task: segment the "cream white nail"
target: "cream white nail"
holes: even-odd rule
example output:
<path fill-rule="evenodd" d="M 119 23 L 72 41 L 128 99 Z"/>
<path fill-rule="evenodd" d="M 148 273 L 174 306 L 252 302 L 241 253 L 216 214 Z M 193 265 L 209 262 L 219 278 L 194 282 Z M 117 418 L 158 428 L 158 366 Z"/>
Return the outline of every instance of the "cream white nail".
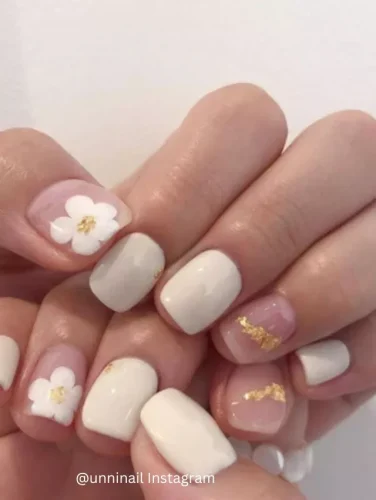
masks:
<path fill-rule="evenodd" d="M 245 458 L 251 460 L 252 458 L 252 448 L 250 443 L 246 441 L 233 438 L 229 438 L 229 440 L 235 451 L 237 455 L 237 457 L 241 458 Z"/>
<path fill-rule="evenodd" d="M 160 297 L 161 302 L 174 321 L 188 334 L 196 334 L 210 325 L 225 312 L 241 291 L 241 275 L 233 261 L 219 250 L 209 250 L 200 254 L 190 261 L 173 276 L 166 284 L 162 290 Z"/>
<path fill-rule="evenodd" d="M 0 385 L 4 390 L 8 390 L 11 386 L 15 376 L 17 369 L 20 357 L 20 351 L 18 345 L 13 338 L 4 335 L 0 335 Z"/>
<path fill-rule="evenodd" d="M 307 385 L 313 386 L 321 384 L 335 378 L 345 372 L 350 365 L 350 354 L 346 345 L 342 342 L 338 340 L 327 340 L 303 347 L 297 350 L 296 353 L 302 364 L 306 379 Z"/>
<path fill-rule="evenodd" d="M 95 381 L 88 394 L 82 410 L 82 420 L 85 427 L 90 430 L 119 440 L 130 441 L 139 423 L 141 409 L 148 399 L 157 391 L 158 379 L 156 372 L 149 364 L 142 360 L 135 358 L 124 358 L 110 362 Z"/>
<path fill-rule="evenodd" d="M 109 308 L 117 312 L 124 312 L 130 309 L 143 299 L 155 285 L 164 268 L 165 262 L 164 254 L 159 245 L 146 234 L 134 233 L 119 241 L 113 248 L 108 251 L 95 267 L 90 277 L 90 288 L 99 300 Z"/>
<path fill-rule="evenodd" d="M 179 473 L 200 476 L 215 474 L 221 470 L 228 467 L 236 461 L 236 453 L 229 441 L 224 435 L 212 417 L 199 405 L 187 396 L 176 389 L 166 389 L 153 396 L 145 405 L 141 412 L 141 419 L 143 426 L 159 452 L 172 467 Z"/>
<path fill-rule="evenodd" d="M 313 451 L 311 446 L 308 446 L 301 449 L 291 451 L 285 454 L 285 461 L 283 469 L 282 476 L 288 481 L 292 483 L 296 483 L 301 481 L 312 471 L 313 465 Z"/>
<path fill-rule="evenodd" d="M 254 462 L 269 473 L 277 476 L 282 472 L 284 465 L 284 456 L 282 452 L 277 446 L 271 445 L 266 444 L 258 446 L 254 451 L 252 457 Z"/>

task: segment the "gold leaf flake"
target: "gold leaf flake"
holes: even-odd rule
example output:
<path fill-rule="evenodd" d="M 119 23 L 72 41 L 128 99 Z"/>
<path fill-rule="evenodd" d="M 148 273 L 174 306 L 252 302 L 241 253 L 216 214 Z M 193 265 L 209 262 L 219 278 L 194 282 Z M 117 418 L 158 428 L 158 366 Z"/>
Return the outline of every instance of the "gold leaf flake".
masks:
<path fill-rule="evenodd" d="M 263 350 L 270 351 L 277 348 L 281 343 L 281 338 L 273 335 L 268 332 L 261 326 L 255 326 L 251 324 L 247 318 L 245 316 L 237 318 L 237 322 L 242 326 L 242 332 L 250 336 Z"/>
<path fill-rule="evenodd" d="M 283 386 L 279 384 L 273 383 L 268 385 L 263 388 L 250 391 L 244 394 L 243 398 L 248 401 L 260 401 L 268 397 L 276 401 L 282 402 L 286 403 L 286 392 Z"/>

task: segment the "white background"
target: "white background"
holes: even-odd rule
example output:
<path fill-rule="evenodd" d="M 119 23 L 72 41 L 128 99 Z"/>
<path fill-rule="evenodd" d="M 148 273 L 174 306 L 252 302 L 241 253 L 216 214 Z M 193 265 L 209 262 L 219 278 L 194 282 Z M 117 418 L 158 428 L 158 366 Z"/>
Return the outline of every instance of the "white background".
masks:
<path fill-rule="evenodd" d="M 374 114 L 376 110 L 376 39 L 375 24 L 376 4 L 371 0 L 218 0 L 105 0 L 0 0 L 0 128 L 24 125 L 38 127 L 54 136 L 105 184 L 110 185 L 122 178 L 145 159 L 180 121 L 190 106 L 207 91 L 230 82 L 251 81 L 263 86 L 275 97 L 285 111 L 290 126 L 290 139 L 309 123 L 329 112 L 343 108 L 359 108 Z M 376 434 L 375 417 L 369 406 L 331 436 L 317 445 L 315 473 L 303 485 L 309 499 L 373 500 L 376 496 L 374 469 L 376 461 Z"/>

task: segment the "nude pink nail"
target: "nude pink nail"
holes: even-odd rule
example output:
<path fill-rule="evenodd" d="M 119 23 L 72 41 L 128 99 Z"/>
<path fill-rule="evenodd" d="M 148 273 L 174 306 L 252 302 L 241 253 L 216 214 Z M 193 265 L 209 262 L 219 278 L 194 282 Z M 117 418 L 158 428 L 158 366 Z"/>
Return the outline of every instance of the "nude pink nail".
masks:
<path fill-rule="evenodd" d="M 60 344 L 49 349 L 44 353 L 38 361 L 30 380 L 27 395 L 27 412 L 32 415 L 42 417 L 53 420 L 65 426 L 69 426 L 72 422 L 82 396 L 83 388 L 86 376 L 87 366 L 86 358 L 78 349 L 73 346 L 65 344 Z"/>
<path fill-rule="evenodd" d="M 231 375 L 227 385 L 225 398 L 227 410 L 228 422 L 235 428 L 243 431 L 267 434 L 274 434 L 278 432 L 285 419 L 287 407 L 287 397 L 281 372 L 277 366 L 273 364 L 263 364 L 265 365 L 243 366 L 237 367 Z"/>
<path fill-rule="evenodd" d="M 121 229 L 131 222 L 131 213 L 129 208 L 116 196 L 99 185 L 91 184 L 81 180 L 66 180 L 52 185 L 40 193 L 32 202 L 27 212 L 27 217 L 36 230 L 54 244 L 79 255 L 93 255 Z"/>
<path fill-rule="evenodd" d="M 221 338 L 236 360 L 241 363 L 250 363 L 265 358 L 265 354 L 276 349 L 294 333 L 295 329 L 295 313 L 292 307 L 286 298 L 277 294 L 273 294 L 256 300 L 246 305 L 241 307 L 232 313 L 219 324 L 218 332 Z"/>

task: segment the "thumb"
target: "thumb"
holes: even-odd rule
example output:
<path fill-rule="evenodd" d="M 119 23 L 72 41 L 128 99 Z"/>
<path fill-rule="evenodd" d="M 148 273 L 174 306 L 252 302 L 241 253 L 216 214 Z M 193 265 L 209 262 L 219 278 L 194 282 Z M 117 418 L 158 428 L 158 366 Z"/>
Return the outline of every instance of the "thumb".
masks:
<path fill-rule="evenodd" d="M 89 173 L 52 139 L 42 133 L 26 129 L 15 129 L 0 132 L 0 247 L 13 252 L 46 268 L 64 271 L 72 271 L 86 268 L 98 259 L 98 254 L 116 233 L 130 221 L 130 210 L 114 194 L 101 187 Z"/>
<path fill-rule="evenodd" d="M 145 405 L 141 414 L 141 421 L 143 425 L 138 431 L 132 443 L 131 454 L 134 467 L 139 479 L 146 500 L 218 500 L 246 500 L 253 499 L 274 500 L 303 500 L 304 498 L 296 488 L 282 479 L 268 474 L 250 461 L 245 459 L 238 460 L 230 443 L 222 433 L 212 417 L 199 405 L 182 393 L 174 389 L 166 389 L 153 396 Z"/>

